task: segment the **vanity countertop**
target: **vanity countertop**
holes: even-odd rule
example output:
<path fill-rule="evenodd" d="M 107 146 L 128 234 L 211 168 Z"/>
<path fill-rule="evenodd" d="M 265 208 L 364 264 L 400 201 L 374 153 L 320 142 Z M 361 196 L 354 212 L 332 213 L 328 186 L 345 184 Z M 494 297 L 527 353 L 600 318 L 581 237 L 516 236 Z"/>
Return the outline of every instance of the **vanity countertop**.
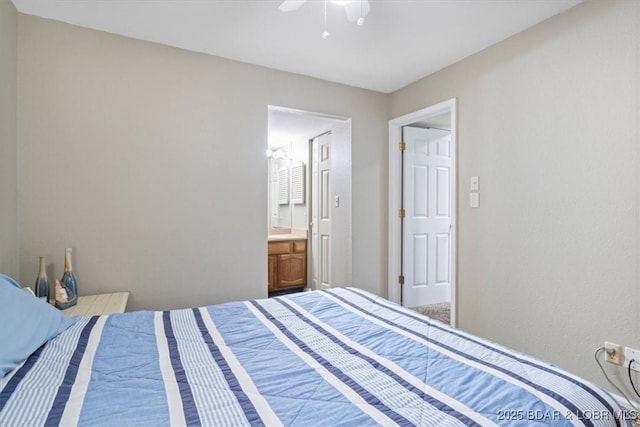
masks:
<path fill-rule="evenodd" d="M 272 234 L 268 236 L 268 242 L 277 241 L 300 240 L 306 240 L 307 236 L 304 234 Z"/>

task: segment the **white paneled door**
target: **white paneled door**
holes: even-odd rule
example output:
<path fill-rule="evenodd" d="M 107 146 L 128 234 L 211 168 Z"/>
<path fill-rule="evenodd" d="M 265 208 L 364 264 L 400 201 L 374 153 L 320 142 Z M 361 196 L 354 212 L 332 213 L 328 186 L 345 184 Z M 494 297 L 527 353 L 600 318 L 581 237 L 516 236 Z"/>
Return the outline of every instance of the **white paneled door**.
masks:
<path fill-rule="evenodd" d="M 310 255 L 312 259 L 311 265 L 312 271 L 311 275 L 314 289 L 326 289 L 331 287 L 331 267 L 330 263 L 331 255 L 331 204 L 332 200 L 330 189 L 331 172 L 330 168 L 331 160 L 331 133 L 326 133 L 312 140 L 312 181 L 311 185 L 312 197 L 312 208 L 311 235 L 312 241 Z"/>
<path fill-rule="evenodd" d="M 405 217 L 403 223 L 403 244 L 402 269 L 404 278 L 403 293 L 403 305 L 411 307 L 419 305 L 450 301 L 452 269 L 451 254 L 452 194 L 452 148 L 450 131 L 404 126 L 403 131 L 403 139 L 405 146 L 403 157 L 403 205 Z"/>

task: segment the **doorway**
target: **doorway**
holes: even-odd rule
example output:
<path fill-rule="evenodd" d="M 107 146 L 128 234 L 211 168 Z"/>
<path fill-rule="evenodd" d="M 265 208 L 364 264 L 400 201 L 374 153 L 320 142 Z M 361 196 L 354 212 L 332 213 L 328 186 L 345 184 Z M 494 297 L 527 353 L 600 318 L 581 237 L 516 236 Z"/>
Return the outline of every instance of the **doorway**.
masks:
<path fill-rule="evenodd" d="M 456 100 L 452 99 L 390 121 L 389 179 L 389 299 L 410 307 L 447 304 L 450 309 L 450 325 L 456 325 L 456 182 Z"/>
<path fill-rule="evenodd" d="M 351 283 L 352 274 L 351 169 L 351 118 L 268 105 L 268 150 L 279 154 L 278 166 L 269 165 L 270 176 L 267 190 L 269 203 L 268 209 L 269 233 L 278 232 L 277 228 L 305 233 L 307 237 L 307 279 L 304 287 L 315 289 L 324 289 L 333 285 Z M 301 165 L 304 172 L 304 195 L 295 197 L 292 190 L 284 198 L 275 190 L 278 186 L 273 183 L 273 171 L 287 170 L 290 178 L 292 168 Z M 313 148 L 316 140 L 317 164 L 314 165 Z M 320 173 L 315 180 L 313 175 L 316 171 Z M 314 212 L 318 214 L 314 220 Z M 286 171 L 281 176 L 287 176 Z"/>

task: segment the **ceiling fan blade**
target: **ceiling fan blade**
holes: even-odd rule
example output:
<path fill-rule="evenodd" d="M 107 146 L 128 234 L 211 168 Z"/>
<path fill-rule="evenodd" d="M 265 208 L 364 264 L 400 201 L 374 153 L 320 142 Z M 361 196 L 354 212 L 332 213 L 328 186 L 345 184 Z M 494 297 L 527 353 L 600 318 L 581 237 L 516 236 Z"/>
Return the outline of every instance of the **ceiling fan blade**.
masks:
<path fill-rule="evenodd" d="M 302 6 L 306 1 L 307 0 L 285 0 L 279 5 L 279 9 L 283 12 L 287 12 L 295 10 Z"/>
<path fill-rule="evenodd" d="M 357 21 L 361 17 L 365 17 L 370 11 L 370 6 L 368 0 L 354 0 L 344 6 L 348 21 L 353 22 Z"/>

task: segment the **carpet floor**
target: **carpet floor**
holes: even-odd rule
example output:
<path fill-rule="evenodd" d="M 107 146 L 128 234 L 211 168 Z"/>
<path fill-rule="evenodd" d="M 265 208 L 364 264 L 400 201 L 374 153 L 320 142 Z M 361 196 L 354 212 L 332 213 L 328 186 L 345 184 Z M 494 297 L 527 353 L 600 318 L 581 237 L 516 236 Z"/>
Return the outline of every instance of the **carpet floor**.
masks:
<path fill-rule="evenodd" d="M 450 303 L 437 303 L 435 304 L 423 305 L 410 308 L 420 313 L 429 317 L 444 322 L 442 323 L 450 324 Z"/>

